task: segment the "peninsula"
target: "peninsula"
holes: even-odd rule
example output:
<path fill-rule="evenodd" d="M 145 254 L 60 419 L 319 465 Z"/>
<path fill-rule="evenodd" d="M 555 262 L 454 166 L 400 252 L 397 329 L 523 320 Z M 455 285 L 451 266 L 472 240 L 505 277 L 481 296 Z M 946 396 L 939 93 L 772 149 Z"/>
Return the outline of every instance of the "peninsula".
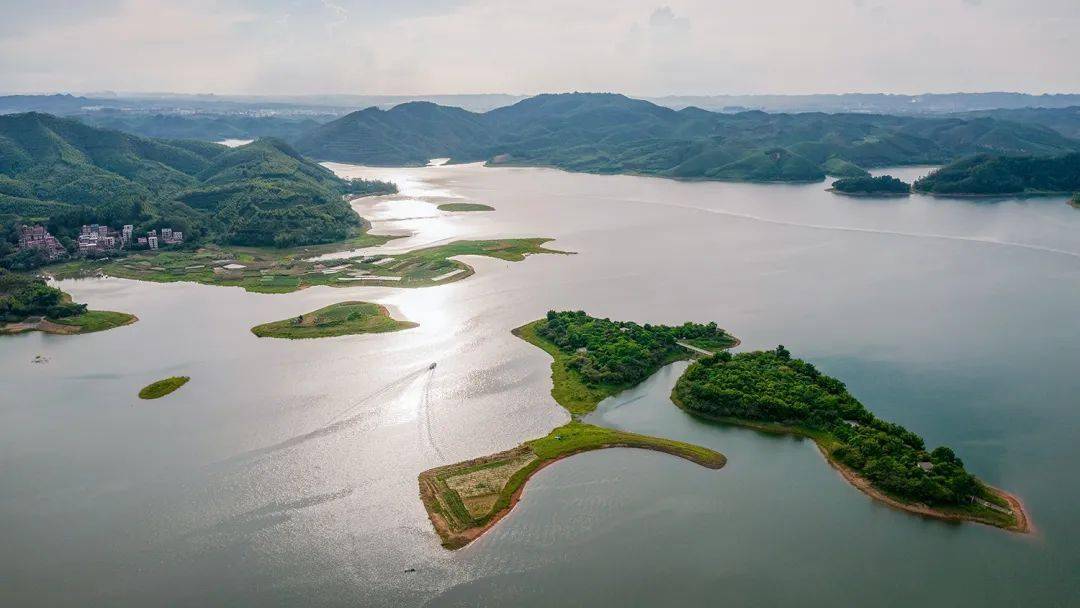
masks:
<path fill-rule="evenodd" d="M 916 181 L 914 185 L 914 191 L 935 195 L 950 196 L 1010 196 L 1069 195 L 1080 191 L 1080 151 L 1068 154 L 1048 157 L 997 155 L 983 154 L 961 160 L 945 166 Z"/>
<path fill-rule="evenodd" d="M 640 383 L 668 362 L 699 356 L 704 347 L 725 348 L 738 344 L 736 339 L 712 323 L 675 326 L 645 325 L 592 318 L 582 312 L 551 312 L 544 318 L 513 330 L 513 334 L 547 351 L 552 357 L 553 398 L 571 413 L 571 421 L 539 439 L 533 440 L 507 451 L 426 471 L 419 475 L 420 496 L 445 548 L 455 549 L 470 543 L 508 513 L 520 498 L 525 483 L 536 471 L 565 457 L 591 450 L 619 447 L 646 449 L 672 454 L 713 470 L 725 465 L 725 457 L 714 450 L 682 442 L 606 428 L 582 422 L 580 417 L 594 409 L 601 400 Z"/>
<path fill-rule="evenodd" d="M 257 247 L 226 247 L 210 246 L 193 251 L 174 251 L 155 253 L 138 253 L 115 260 L 86 260 L 50 266 L 47 270 L 57 278 L 73 278 L 98 275 L 157 282 L 187 281 L 210 285 L 240 287 L 250 292 L 267 293 L 287 293 L 317 285 L 344 287 L 375 285 L 415 288 L 451 283 L 471 276 L 475 270 L 466 263 L 450 258 L 467 255 L 485 256 L 508 261 L 519 261 L 532 254 L 564 254 L 569 253 L 543 247 L 551 239 L 541 238 L 459 241 L 390 255 L 376 253 L 331 259 L 324 256 L 385 243 L 389 238 L 364 233 L 350 241 L 323 245 L 277 249 Z"/>
<path fill-rule="evenodd" d="M 391 332 L 416 327 L 416 323 L 394 319 L 384 306 L 367 302 L 349 301 L 335 304 L 292 318 L 256 326 L 251 329 L 252 333 L 259 337 L 302 339 L 330 337 L 368 333 L 376 333 Z"/>
<path fill-rule="evenodd" d="M 72 302 L 70 295 L 50 286 L 41 278 L 14 273 L 0 269 L 0 335 L 37 331 L 56 334 L 76 334 L 102 331 L 133 323 L 138 319 L 133 315 L 119 312 L 87 310 L 87 305 Z"/>
<path fill-rule="evenodd" d="M 672 401 L 688 412 L 704 418 L 774 433 L 789 433 L 813 439 L 826 459 L 853 485 L 870 496 L 898 509 L 940 519 L 977 522 L 1025 534 L 1031 530 L 1030 520 L 1021 502 L 1013 495 L 983 483 L 965 470 L 963 463 L 950 448 L 941 446 L 928 451 L 921 437 L 899 425 L 878 419 L 850 394 L 842 382 L 819 372 L 812 364 L 792 357 L 781 345 L 774 350 L 733 354 L 725 352 L 695 361 L 678 380 L 672 394 Z"/>

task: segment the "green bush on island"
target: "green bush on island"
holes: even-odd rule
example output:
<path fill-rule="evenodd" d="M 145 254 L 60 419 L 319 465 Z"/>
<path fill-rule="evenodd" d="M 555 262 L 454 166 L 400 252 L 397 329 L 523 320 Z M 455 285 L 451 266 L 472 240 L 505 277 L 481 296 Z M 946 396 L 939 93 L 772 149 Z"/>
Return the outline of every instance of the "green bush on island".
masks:
<path fill-rule="evenodd" d="M 456 212 L 491 211 L 495 211 L 493 207 L 487 205 L 475 203 L 447 203 L 438 205 L 438 209 L 443 211 Z"/>
<path fill-rule="evenodd" d="M 188 382 L 191 377 L 183 376 L 172 377 L 157 381 L 141 389 L 138 394 L 139 398 L 148 400 L 160 398 L 173 392 Z"/>
<path fill-rule="evenodd" d="M 396 331 L 416 327 L 415 323 L 393 319 L 385 307 L 373 303 L 352 301 L 334 304 L 290 319 L 259 325 L 250 330 L 259 337 L 298 339 L 328 337 L 367 333 L 376 333 Z"/>
<path fill-rule="evenodd" d="M 997 501 L 979 481 L 965 470 L 962 461 L 946 446 L 928 451 L 919 436 L 899 425 L 878 419 L 850 394 L 841 381 L 823 374 L 808 362 L 792 358 L 784 346 L 775 350 L 732 354 L 724 352 L 700 360 L 690 366 L 676 384 L 672 398 L 692 412 L 731 421 L 774 423 L 811 435 L 834 458 L 889 494 L 903 499 L 937 505 L 969 505 L 972 495 Z"/>
<path fill-rule="evenodd" d="M 846 194 L 889 194 L 906 195 L 910 193 L 911 185 L 897 178 L 887 175 L 875 177 L 854 177 L 837 180 L 831 186 L 834 191 Z"/>

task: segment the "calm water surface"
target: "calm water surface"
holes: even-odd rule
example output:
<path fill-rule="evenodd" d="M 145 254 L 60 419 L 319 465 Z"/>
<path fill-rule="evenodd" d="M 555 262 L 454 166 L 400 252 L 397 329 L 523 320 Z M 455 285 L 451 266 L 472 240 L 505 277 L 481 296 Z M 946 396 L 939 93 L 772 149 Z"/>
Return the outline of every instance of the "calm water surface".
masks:
<path fill-rule="evenodd" d="M 238 289 L 100 279 L 62 283 L 80 302 L 139 315 L 135 325 L 84 337 L 31 335 L 0 339 L 0 605 L 33 606 L 255 605 L 288 606 L 810 605 L 1057 606 L 1080 605 L 1080 527 L 1076 527 L 1080 373 L 1080 214 L 1061 200 L 846 199 L 824 191 L 827 186 L 688 183 L 627 176 L 593 176 L 538 169 L 466 166 L 384 169 L 331 165 L 343 175 L 393 179 L 402 195 L 356 202 L 380 233 L 408 235 L 387 245 L 390 251 L 465 238 L 546 236 L 575 256 L 534 256 L 521 263 L 469 258 L 478 274 L 455 284 L 416 290 L 377 287 L 315 288 L 287 295 L 248 294 Z M 581 455 L 544 470 L 531 481 L 519 506 L 486 536 L 454 554 L 440 548 L 417 495 L 416 474 L 427 468 L 511 447 L 567 420 L 550 397 L 549 358 L 508 333 L 551 308 L 579 308 L 600 316 L 658 323 L 715 320 L 743 339 L 744 350 L 784 345 L 840 379 L 875 412 L 956 450 L 974 473 L 1025 498 L 1039 531 L 1025 538 L 985 527 L 925 520 L 875 504 L 835 475 L 809 442 L 695 422 L 666 401 L 683 364 L 670 366 L 636 389 L 607 401 L 592 419 L 617 427 L 691 441 L 725 452 L 730 465 L 714 472 L 662 454 L 620 449 Z M 256 339 L 248 328 L 347 299 L 376 301 L 421 326 L 400 333 L 302 341 Z M 179 392 L 158 401 L 138 401 L 140 386 L 176 373 L 193 377 Z M 496 212 L 447 214 L 434 207 L 449 200 L 490 203 Z M 909 180 L 927 169 L 903 169 L 892 173 Z"/>

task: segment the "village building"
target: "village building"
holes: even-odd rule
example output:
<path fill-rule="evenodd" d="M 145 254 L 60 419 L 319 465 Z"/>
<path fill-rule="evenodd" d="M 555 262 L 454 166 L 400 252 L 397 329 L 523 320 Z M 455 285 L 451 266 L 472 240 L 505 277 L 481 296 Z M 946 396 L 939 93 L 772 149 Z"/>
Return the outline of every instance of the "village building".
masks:
<path fill-rule="evenodd" d="M 49 261 L 54 260 L 64 255 L 66 251 L 62 244 L 41 225 L 30 226 L 24 225 L 20 227 L 19 242 L 18 246 L 20 250 L 36 249 L 42 252 Z"/>

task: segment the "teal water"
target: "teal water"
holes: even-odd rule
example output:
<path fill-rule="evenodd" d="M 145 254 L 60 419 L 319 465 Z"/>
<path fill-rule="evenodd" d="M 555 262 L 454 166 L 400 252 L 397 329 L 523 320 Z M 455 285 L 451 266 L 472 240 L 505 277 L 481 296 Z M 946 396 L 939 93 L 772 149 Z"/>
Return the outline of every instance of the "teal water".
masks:
<path fill-rule="evenodd" d="M 396 248 L 461 238 L 549 236 L 575 256 L 534 256 L 520 263 L 468 258 L 478 272 L 465 281 L 423 290 L 358 287 L 269 295 L 187 284 L 158 285 L 111 279 L 65 282 L 61 286 L 93 307 L 133 312 L 141 320 L 132 326 L 85 336 L 26 336 L 0 339 L 0 604 L 20 606 L 262 605 L 267 606 L 794 605 L 1067 606 L 1080 604 L 1077 460 L 1080 335 L 1080 214 L 1060 200 L 845 199 L 824 191 L 825 184 L 774 186 L 675 182 L 650 178 L 578 175 L 542 169 L 487 169 L 477 166 L 383 169 L 336 166 L 344 174 L 394 179 L 404 185 L 402 196 L 355 203 L 377 230 L 410 234 Z M 584 454 L 547 468 L 531 480 L 517 508 L 481 539 L 457 553 L 442 550 L 417 497 L 416 475 L 424 469 L 509 448 L 567 420 L 550 396 L 549 358 L 508 333 L 552 308 L 580 308 L 597 315 L 648 322 L 716 321 L 743 339 L 743 350 L 782 344 L 840 379 L 874 412 L 955 450 L 975 474 L 1024 498 L 1039 530 L 1031 536 L 927 520 L 878 505 L 839 478 L 808 442 L 697 422 L 666 401 L 681 363 L 603 405 L 596 422 L 708 445 L 728 455 L 729 465 L 716 472 L 664 455 L 627 449 Z M 257 340 L 247 328 L 347 299 L 378 301 L 421 326 L 405 332 L 304 341 Z M 134 394 L 148 382 L 180 373 L 193 379 L 165 399 L 141 403 Z M 433 205 L 450 200 L 480 201 L 497 209 L 485 214 L 443 214 Z"/>

